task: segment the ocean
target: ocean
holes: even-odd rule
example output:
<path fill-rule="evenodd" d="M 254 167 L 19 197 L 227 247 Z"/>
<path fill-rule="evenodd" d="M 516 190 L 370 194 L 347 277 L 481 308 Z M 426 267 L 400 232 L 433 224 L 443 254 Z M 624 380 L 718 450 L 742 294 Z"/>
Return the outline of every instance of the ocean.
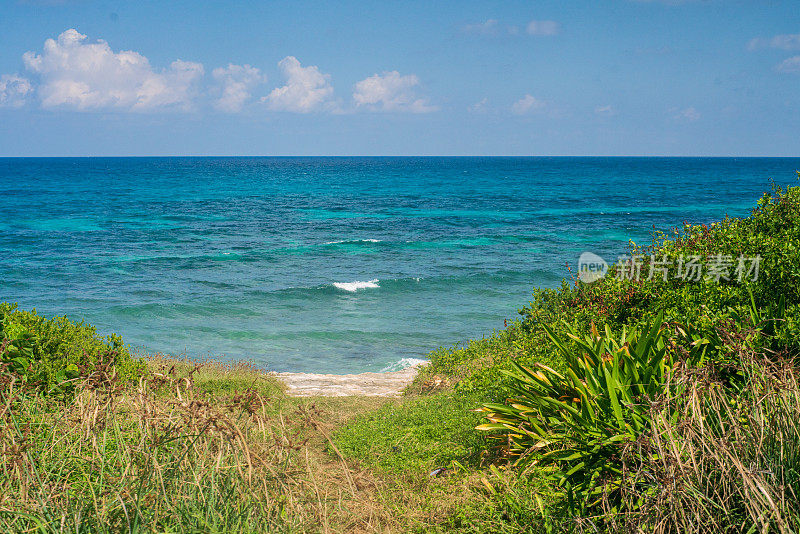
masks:
<path fill-rule="evenodd" d="M 398 369 L 426 356 L 431 350 L 490 335 L 528 303 L 533 287 L 557 287 L 584 250 L 594 252 L 613 264 L 629 242 L 648 243 L 653 229 L 666 230 L 686 222 L 705 223 L 729 216 L 746 216 L 773 179 L 781 185 L 795 184 L 800 158 L 436 157 L 173 157 L 161 158 L 0 158 L 0 300 L 94 324 L 101 333 L 117 332 L 136 350 L 224 360 L 249 360 L 269 370 L 342 373 Z"/>

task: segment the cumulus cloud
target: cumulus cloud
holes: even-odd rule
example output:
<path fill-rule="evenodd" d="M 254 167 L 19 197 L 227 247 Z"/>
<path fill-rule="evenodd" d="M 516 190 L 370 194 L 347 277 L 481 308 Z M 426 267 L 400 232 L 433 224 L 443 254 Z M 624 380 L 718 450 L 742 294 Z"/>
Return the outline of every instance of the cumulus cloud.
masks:
<path fill-rule="evenodd" d="M 403 76 L 397 71 L 390 71 L 376 74 L 356 83 L 354 89 L 353 98 L 357 107 L 363 107 L 375 111 L 393 111 L 419 113 L 425 113 L 435 111 L 436 107 L 430 105 L 426 99 L 416 98 L 414 89 L 419 83 L 417 76 L 412 74 Z"/>
<path fill-rule="evenodd" d="M 245 65 L 228 64 L 228 66 L 214 69 L 211 74 L 217 83 L 216 91 L 220 96 L 214 102 L 214 107 L 222 111 L 233 113 L 239 112 L 250 99 L 254 88 L 266 80 L 258 68 Z"/>
<path fill-rule="evenodd" d="M 616 110 L 613 106 L 609 105 L 602 106 L 597 106 L 594 110 L 595 114 L 602 116 L 611 116 L 616 114 Z"/>
<path fill-rule="evenodd" d="M 765 48 L 771 48 L 785 50 L 800 50 L 800 34 L 783 34 L 768 38 L 755 38 L 750 40 L 748 44 L 748 50 L 755 50 Z"/>
<path fill-rule="evenodd" d="M 800 73 L 800 54 L 786 59 L 776 66 L 776 70 L 780 72 L 789 73 Z"/>
<path fill-rule="evenodd" d="M 693 107 L 682 108 L 675 108 L 669 109 L 673 119 L 678 121 L 691 122 L 697 121 L 701 116 L 699 112 Z"/>
<path fill-rule="evenodd" d="M 22 57 L 27 69 L 40 78 L 37 91 L 43 107 L 67 107 L 79 110 L 102 109 L 118 109 L 134 111 L 144 111 L 163 108 L 191 110 L 196 92 L 196 83 L 204 74 L 203 66 L 199 63 L 177 60 L 159 72 L 154 70 L 145 56 L 133 51 L 114 52 L 105 41 L 99 40 L 95 43 L 86 42 L 87 36 L 69 28 L 55 39 L 46 39 L 42 54 L 27 52 Z"/>
<path fill-rule="evenodd" d="M 468 24 L 462 28 L 465 33 L 477 35 L 497 35 L 499 28 L 498 20 L 494 19 L 488 19 L 482 23 Z"/>
<path fill-rule="evenodd" d="M 531 20 L 526 27 L 526 33 L 530 35 L 543 36 L 550 36 L 557 35 L 560 30 L 560 26 L 557 22 L 550 20 Z"/>
<path fill-rule="evenodd" d="M 21 107 L 25 102 L 30 93 L 32 93 L 33 89 L 31 82 L 27 79 L 16 74 L 5 74 L 0 77 L 0 106 L 7 107 Z"/>
<path fill-rule="evenodd" d="M 333 92 L 333 88 L 330 84 L 330 75 L 321 73 L 317 66 L 302 67 L 300 62 L 293 56 L 288 56 L 278 63 L 287 81 L 286 85 L 276 88 L 267 96 L 261 99 L 271 110 L 304 113 L 322 109 L 331 109 L 334 105 L 331 99 Z"/>
<path fill-rule="evenodd" d="M 513 113 L 521 115 L 541 110 L 545 108 L 546 104 L 545 102 L 527 93 L 525 96 L 513 104 L 511 108 Z"/>
<path fill-rule="evenodd" d="M 468 111 L 474 113 L 482 113 L 486 111 L 488 106 L 488 98 L 483 98 L 483 99 L 473 104 L 468 107 Z"/>

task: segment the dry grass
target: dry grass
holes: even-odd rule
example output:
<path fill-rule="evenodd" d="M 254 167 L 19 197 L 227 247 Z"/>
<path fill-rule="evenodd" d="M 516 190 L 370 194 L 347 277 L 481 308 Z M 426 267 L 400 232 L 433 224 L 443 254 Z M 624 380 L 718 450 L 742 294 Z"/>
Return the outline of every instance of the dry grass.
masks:
<path fill-rule="evenodd" d="M 100 365 L 76 387 L 69 402 L 46 399 L 5 373 L 0 384 L 0 531 L 19 532 L 244 532 L 284 531 L 333 532 L 385 532 L 434 527 L 449 517 L 470 493 L 466 488 L 476 486 L 469 478 L 423 479 L 416 485 L 400 484 L 359 467 L 358 461 L 343 458 L 330 438 L 332 431 L 355 415 L 392 401 L 364 398 L 288 399 L 277 382 L 247 364 L 229 365 L 157 357 L 148 360 L 149 374 L 134 385 L 121 384 L 110 366 Z"/>
<path fill-rule="evenodd" d="M 795 364 L 786 358 L 767 358 L 744 352 L 741 356 L 744 383 L 737 393 L 719 383 L 707 369 L 691 369 L 684 378 L 689 384 L 683 397 L 653 408 L 653 430 L 646 440 L 633 446 L 649 449 L 651 461 L 628 466 L 628 508 L 636 511 L 628 515 L 613 517 L 611 524 L 614 530 L 663 533 L 678 532 L 731 532 L 792 533 L 800 531 L 800 385 Z M 657 490 L 646 496 L 635 491 L 646 485 Z"/>

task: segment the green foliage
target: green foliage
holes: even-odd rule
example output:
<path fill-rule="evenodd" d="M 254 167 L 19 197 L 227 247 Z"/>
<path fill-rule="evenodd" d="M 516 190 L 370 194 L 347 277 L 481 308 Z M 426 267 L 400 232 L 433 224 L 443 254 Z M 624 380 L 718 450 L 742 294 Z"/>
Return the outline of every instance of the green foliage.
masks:
<path fill-rule="evenodd" d="M 6 364 L 11 371 L 22 376 L 26 376 L 31 366 L 32 361 L 34 357 L 33 348 L 35 339 L 31 333 L 24 329 L 16 325 L 10 324 L 6 321 L 4 316 L 0 315 L 0 357 L 0 361 Z"/>
<path fill-rule="evenodd" d="M 95 367 L 113 360 L 114 369 L 122 380 L 134 380 L 144 371 L 144 363 L 132 357 L 121 338 L 115 334 L 105 337 L 98 336 L 95 328 L 82 322 L 76 323 L 64 317 L 48 319 L 34 312 L 18 310 L 16 305 L 0 303 L 0 357 L 4 363 L 9 363 L 9 369 L 27 382 L 37 383 L 44 392 L 62 392 L 70 388 L 75 379 L 91 374 Z"/>
<path fill-rule="evenodd" d="M 507 373 L 513 380 L 514 397 L 505 404 L 485 404 L 482 409 L 489 422 L 476 427 L 502 440 L 504 453 L 517 458 L 517 463 L 552 467 L 548 474 L 558 486 L 563 486 L 575 511 L 596 506 L 604 499 L 618 500 L 618 489 L 622 477 L 621 450 L 639 439 L 649 428 L 651 403 L 679 394 L 679 383 L 670 380 L 675 362 L 675 352 L 659 315 L 652 323 L 624 331 L 617 340 L 608 327 L 602 336 L 595 331 L 583 338 L 573 331 L 569 333 L 579 349 L 573 352 L 550 328 L 544 327 L 566 364 L 564 373 L 560 373 L 542 364 L 536 364 L 536 371 L 513 363 L 513 371 Z M 702 340 L 691 345 L 684 364 L 704 359 L 708 343 Z"/>
<path fill-rule="evenodd" d="M 678 532 L 797 532 L 800 527 L 800 390 L 796 366 L 781 355 L 772 354 L 767 358 L 746 348 L 746 344 L 737 344 L 737 361 L 743 380 L 734 388 L 724 386 L 710 368 L 682 368 L 676 373 L 684 385 L 682 394 L 652 407 L 651 429 L 640 441 L 640 446 L 653 451 L 646 461 L 629 454 L 623 460 L 626 475 L 622 491 L 628 513 L 616 515 L 607 513 L 597 518 L 586 518 L 596 528 L 602 523 L 609 531 L 669 533 Z M 643 496 L 640 487 L 644 481 L 654 489 Z"/>

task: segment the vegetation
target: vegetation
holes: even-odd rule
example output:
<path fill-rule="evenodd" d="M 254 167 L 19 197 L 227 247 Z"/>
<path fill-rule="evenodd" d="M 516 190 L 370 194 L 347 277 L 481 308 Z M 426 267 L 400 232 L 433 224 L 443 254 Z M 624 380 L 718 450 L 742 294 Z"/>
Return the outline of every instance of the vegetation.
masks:
<path fill-rule="evenodd" d="M 652 245 L 630 245 L 631 262 L 613 266 L 606 277 L 590 284 L 574 279 L 553 290 L 537 290 L 517 320 L 489 338 L 436 352 L 402 399 L 302 399 L 287 397 L 277 381 L 246 364 L 231 366 L 158 357 L 133 358 L 117 336 L 100 338 L 92 327 L 61 318 L 49 319 L 2 304 L 0 345 L 0 530 L 19 532 L 261 532 L 265 531 L 618 532 L 800 532 L 800 321 L 800 188 L 775 189 L 760 200 L 750 217 L 655 234 Z M 695 280 L 685 274 L 687 259 L 725 264 L 729 271 Z M 664 269 L 635 279 L 620 275 L 636 266 L 636 254 L 657 258 Z M 758 276 L 740 263 L 739 257 L 760 257 Z"/>
<path fill-rule="evenodd" d="M 89 376 L 97 367 L 110 366 L 123 381 L 132 381 L 141 376 L 145 363 L 132 357 L 119 335 L 113 334 L 107 337 L 98 336 L 95 327 L 81 323 L 75 323 L 64 317 L 48 319 L 33 312 L 17 310 L 17 306 L 0 302 L 0 362 L 7 364 L 16 377 L 30 384 L 34 384 L 47 394 L 70 392 L 78 378 Z"/>

